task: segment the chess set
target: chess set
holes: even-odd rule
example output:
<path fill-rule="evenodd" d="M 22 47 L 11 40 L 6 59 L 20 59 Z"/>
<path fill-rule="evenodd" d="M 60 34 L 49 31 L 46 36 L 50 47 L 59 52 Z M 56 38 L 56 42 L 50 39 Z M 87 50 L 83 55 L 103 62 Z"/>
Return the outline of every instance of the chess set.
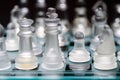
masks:
<path fill-rule="evenodd" d="M 8 24 L 6 30 L 1 24 L 0 27 L 0 79 L 40 79 L 47 80 L 45 79 L 56 80 L 77 80 L 82 79 L 80 80 L 91 79 L 120 79 L 120 61 L 120 20 L 119 16 L 115 18 L 115 20 L 112 25 L 108 25 L 107 20 L 107 7 L 103 0 L 98 0 L 93 7 L 94 14 L 91 19 L 91 23 L 88 21 L 86 13 L 87 9 L 84 4 L 86 0 L 78 0 L 79 6 L 75 7 L 76 16 L 71 25 L 67 19 L 66 9 L 68 8 L 66 2 L 68 0 L 58 0 L 56 8 L 50 7 L 45 11 L 46 5 L 47 7 L 45 0 L 37 0 L 36 5 L 38 9 L 37 17 L 36 17 L 35 21 L 26 17 L 29 12 L 29 10 L 26 6 L 20 7 L 16 4 L 11 11 L 11 20 Z M 120 16 L 120 4 L 116 4 L 116 10 Z M 27 3 L 27 0 L 21 0 L 21 4 Z"/>

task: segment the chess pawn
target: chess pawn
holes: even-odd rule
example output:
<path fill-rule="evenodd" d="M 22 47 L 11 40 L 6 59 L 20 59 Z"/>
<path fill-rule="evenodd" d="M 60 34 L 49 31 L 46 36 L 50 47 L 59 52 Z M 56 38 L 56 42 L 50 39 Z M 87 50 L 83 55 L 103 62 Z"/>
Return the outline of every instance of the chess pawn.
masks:
<path fill-rule="evenodd" d="M 70 24 L 68 20 L 67 11 L 67 5 L 66 0 L 58 0 L 56 7 L 60 20 L 61 18 L 59 25 L 60 23 L 61 31 L 59 35 L 58 34 L 59 45 L 60 47 L 64 47 L 68 45 L 69 45 L 69 36 L 70 32 L 69 34 L 70 26 Z"/>
<path fill-rule="evenodd" d="M 62 69 L 64 66 L 64 62 L 62 56 L 63 56 L 60 50 L 58 42 L 58 35 L 59 31 L 58 28 L 59 18 L 56 17 L 58 16 L 56 12 L 55 14 L 55 9 L 53 8 L 49 8 L 47 14 L 48 18 L 45 19 L 45 25 L 46 23 L 45 31 L 46 35 L 45 50 L 43 54 L 43 58 L 42 62 L 41 67 L 46 70 L 55 70 Z"/>
<path fill-rule="evenodd" d="M 116 50 L 114 40 L 113 33 L 109 26 L 107 25 L 105 25 L 103 30 L 102 33 L 95 37 L 97 39 L 93 41 L 92 42 L 91 47 L 94 48 L 95 51 L 94 56 L 94 66 L 96 69 L 105 70 L 109 70 L 113 69 L 117 67 L 117 64 L 115 54 Z"/>
<path fill-rule="evenodd" d="M 74 45 L 74 46 L 72 50 L 69 54 L 69 60 L 72 62 L 86 62 L 90 60 L 90 54 L 85 47 L 84 38 L 84 34 L 81 32 L 76 32 L 75 36 Z"/>
<path fill-rule="evenodd" d="M 7 52 L 5 47 L 5 43 L 4 40 L 5 42 L 4 35 L 4 29 L 2 25 L 0 25 L 0 70 L 5 70 L 10 68 L 11 67 L 11 63 L 8 57 Z"/>
<path fill-rule="evenodd" d="M 19 49 L 18 37 L 17 36 L 15 33 L 16 33 L 15 24 L 14 25 L 11 21 L 11 23 L 9 23 L 7 27 L 7 31 L 5 32 L 7 32 L 6 36 L 7 34 L 5 42 L 6 46 L 6 50 L 9 51 L 15 51 Z"/>
<path fill-rule="evenodd" d="M 101 33 L 103 31 L 104 25 L 105 25 L 107 20 L 105 11 L 100 7 L 99 7 L 95 10 L 95 14 L 92 18 L 92 37 L 94 37 Z"/>
<path fill-rule="evenodd" d="M 31 28 L 31 24 L 34 22 L 32 20 L 24 18 L 25 19 L 20 19 L 18 22 L 20 26 L 20 32 L 18 34 L 20 38 L 19 51 L 19 55 L 16 57 L 15 62 L 15 67 L 18 69 L 25 70 L 29 70 L 37 68 L 38 64 L 37 58 L 34 54 L 32 47 L 32 36 L 33 34 Z"/>
<path fill-rule="evenodd" d="M 84 33 L 85 37 L 89 37 L 91 35 L 91 27 L 90 27 L 91 26 L 89 21 L 87 17 L 87 9 L 85 4 L 85 1 L 82 0 L 78 0 L 78 3 L 77 3 L 78 4 L 77 7 L 75 8 L 75 12 L 76 12 L 76 17 L 74 18 L 74 20 L 73 20 L 73 28 L 72 28 L 72 34 L 75 35 L 76 32 L 81 32 Z M 79 3 L 79 4 L 78 3 Z"/>

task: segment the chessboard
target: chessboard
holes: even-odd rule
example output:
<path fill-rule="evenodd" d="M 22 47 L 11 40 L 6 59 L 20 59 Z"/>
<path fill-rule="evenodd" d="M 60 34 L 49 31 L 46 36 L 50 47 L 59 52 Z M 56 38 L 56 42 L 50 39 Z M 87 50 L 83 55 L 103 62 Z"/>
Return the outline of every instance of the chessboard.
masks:
<path fill-rule="evenodd" d="M 118 61 L 117 60 L 118 64 L 118 67 L 116 69 L 110 70 L 99 70 L 94 68 L 93 64 L 92 57 L 90 58 L 92 59 L 88 62 L 80 63 L 74 63 L 69 61 L 68 58 L 68 54 L 72 49 L 74 45 L 72 42 L 68 47 L 67 50 L 64 51 L 66 60 L 65 65 L 65 67 L 63 69 L 55 71 L 43 71 L 43 70 L 40 65 L 41 65 L 41 59 L 42 55 L 38 55 L 37 58 L 38 56 L 39 65 L 36 69 L 32 70 L 30 70 L 26 71 L 28 70 L 23 71 L 25 70 L 20 70 L 16 69 L 14 64 L 15 62 L 14 60 L 17 55 L 18 55 L 18 51 L 11 52 L 7 52 L 8 55 L 12 63 L 12 67 L 10 69 L 2 71 L 0 71 L 0 79 L 3 80 L 20 80 L 22 79 L 27 80 L 25 79 L 30 80 L 95 80 L 95 79 L 99 80 L 100 78 L 100 80 L 107 79 L 109 80 L 114 79 L 112 80 L 117 79 L 119 80 L 120 78 L 120 62 Z M 86 48 L 91 54 L 91 56 L 92 56 L 93 52 L 92 54 L 89 46 L 90 42 L 86 43 Z M 120 51 L 120 46 L 116 44 L 116 48 L 117 50 L 116 52 Z"/>

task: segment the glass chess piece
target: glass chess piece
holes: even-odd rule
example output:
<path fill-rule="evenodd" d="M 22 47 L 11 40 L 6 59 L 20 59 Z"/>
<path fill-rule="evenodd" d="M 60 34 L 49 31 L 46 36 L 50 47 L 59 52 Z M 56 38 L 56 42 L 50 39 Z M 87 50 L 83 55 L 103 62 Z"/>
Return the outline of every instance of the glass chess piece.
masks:
<path fill-rule="evenodd" d="M 16 57 L 15 62 L 15 66 L 17 69 L 24 70 L 29 70 L 37 68 L 38 64 L 37 58 L 34 54 L 32 47 L 32 36 L 33 34 L 31 28 L 31 24 L 34 22 L 30 19 L 23 18 L 25 19 L 20 19 L 18 22 L 20 26 L 20 32 L 18 34 L 20 38 L 19 51 L 19 55 Z"/>
<path fill-rule="evenodd" d="M 39 41 L 37 35 L 35 33 L 35 27 L 32 27 L 33 34 L 32 39 L 32 44 L 34 55 L 40 55 L 42 52 L 42 46 Z"/>
<path fill-rule="evenodd" d="M 45 19 L 45 25 L 46 23 L 45 31 L 46 35 L 45 50 L 43 56 L 41 67 L 46 70 L 58 70 L 63 68 L 64 66 L 63 56 L 60 50 L 58 42 L 58 32 L 59 34 L 58 25 L 59 21 L 60 21 L 58 17 L 57 19 L 58 14 L 57 16 L 57 13 L 56 13 L 54 8 L 48 8 L 48 10 L 47 14 L 48 18 Z"/>
<path fill-rule="evenodd" d="M 59 28 L 60 30 L 60 34 L 58 35 L 59 45 L 62 49 L 63 46 L 63 48 L 68 46 L 69 44 L 69 40 L 70 32 L 69 34 L 70 28 L 70 24 L 68 20 L 67 11 L 67 6 L 68 8 L 66 1 L 67 0 L 58 0 L 56 7 L 60 20 L 61 19 L 59 24 L 61 28 Z"/>
<path fill-rule="evenodd" d="M 44 33 L 45 29 L 45 22 L 44 21 L 46 8 L 46 1 L 44 0 L 37 0 L 36 7 L 36 17 L 35 22 L 36 20 L 35 25 L 36 31 L 35 32 L 39 40 L 41 45 L 44 45 L 45 43 L 45 31 Z"/>
<path fill-rule="evenodd" d="M 16 34 L 16 28 L 14 23 L 12 22 L 10 23 L 9 23 L 7 27 L 7 29 L 6 33 L 7 31 L 5 43 L 6 45 L 6 50 L 9 51 L 17 51 L 19 49 L 19 45 L 18 36 Z"/>
<path fill-rule="evenodd" d="M 91 43 L 90 48 L 95 51 L 94 56 L 93 54 L 94 66 L 96 69 L 104 70 L 108 70 L 115 69 L 117 67 L 116 56 L 115 58 L 116 47 L 115 46 L 113 33 L 109 26 L 108 25 L 104 25 L 104 27 L 102 33 L 101 33 L 94 38 L 96 39 L 93 39 Z"/>
<path fill-rule="evenodd" d="M 96 36 L 103 31 L 104 26 L 106 23 L 107 22 L 106 13 L 101 7 L 99 7 L 95 10 L 95 14 L 92 18 L 92 37 L 95 37 Z"/>
<path fill-rule="evenodd" d="M 78 0 L 77 3 L 75 10 L 76 14 L 76 16 L 73 21 L 72 35 L 73 34 L 74 36 L 76 32 L 80 32 L 84 33 L 85 37 L 87 37 L 91 36 L 91 26 L 89 21 L 87 17 L 87 9 L 85 3 L 85 1 L 83 0 Z"/>
<path fill-rule="evenodd" d="M 8 57 L 5 45 L 4 33 L 4 29 L 2 25 L 0 23 L 0 70 L 5 70 L 10 68 L 11 67 L 11 63 L 9 57 Z"/>
<path fill-rule="evenodd" d="M 90 60 L 90 54 L 85 47 L 85 45 L 84 40 L 85 42 L 84 38 L 84 34 L 81 32 L 76 32 L 75 36 L 74 45 L 73 49 L 72 50 L 69 54 L 69 60 L 72 62 L 86 62 Z"/>

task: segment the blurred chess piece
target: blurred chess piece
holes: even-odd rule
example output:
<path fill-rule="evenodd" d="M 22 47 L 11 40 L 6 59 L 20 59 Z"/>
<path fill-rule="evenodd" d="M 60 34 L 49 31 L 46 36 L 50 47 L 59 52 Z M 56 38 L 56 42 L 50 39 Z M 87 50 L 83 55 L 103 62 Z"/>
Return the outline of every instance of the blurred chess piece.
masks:
<path fill-rule="evenodd" d="M 44 0 L 37 0 L 35 7 L 36 7 L 36 12 L 35 25 L 35 33 L 39 40 L 40 44 L 40 45 L 44 45 L 45 43 L 45 22 L 44 21 L 45 17 L 46 5 L 46 1 Z"/>
<path fill-rule="evenodd" d="M 15 24 L 11 22 L 12 23 L 9 23 L 7 27 L 7 29 L 6 33 L 7 31 L 5 43 L 6 45 L 6 50 L 9 51 L 17 51 L 19 49 L 19 45 L 18 36 L 16 34 L 16 29 Z"/>
<path fill-rule="evenodd" d="M 10 68 L 11 67 L 11 63 L 9 58 L 7 54 L 5 43 L 4 34 L 4 29 L 2 25 L 0 23 L 0 70 L 5 70 Z"/>
<path fill-rule="evenodd" d="M 59 45 L 61 47 L 65 47 L 66 45 L 66 48 L 69 44 L 69 40 L 70 34 L 69 32 L 70 28 L 70 24 L 68 20 L 67 10 L 68 8 L 67 4 L 67 0 L 58 0 L 57 5 L 56 3 L 56 8 L 58 13 L 58 17 L 61 19 L 59 25 L 61 26 L 60 30 L 61 30 L 60 34 L 58 35 Z"/>
<path fill-rule="evenodd" d="M 86 5 L 84 0 L 80 0 L 76 1 L 78 2 L 76 7 L 75 8 L 76 17 L 74 18 L 73 23 L 73 27 L 72 31 L 73 35 L 77 32 L 78 32 L 78 31 L 83 33 L 85 36 L 86 37 L 90 37 L 91 35 L 91 26 L 89 21 L 87 17 L 87 10 Z"/>

